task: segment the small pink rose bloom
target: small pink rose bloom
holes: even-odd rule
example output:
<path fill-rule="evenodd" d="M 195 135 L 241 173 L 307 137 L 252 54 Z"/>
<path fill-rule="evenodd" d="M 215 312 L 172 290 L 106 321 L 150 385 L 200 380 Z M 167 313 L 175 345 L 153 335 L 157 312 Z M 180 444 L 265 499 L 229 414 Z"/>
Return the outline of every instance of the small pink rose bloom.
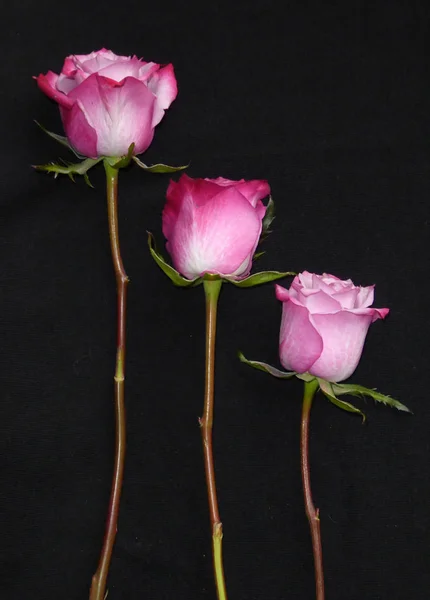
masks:
<path fill-rule="evenodd" d="M 193 279 L 206 273 L 232 277 L 237 280 L 245 278 L 251 270 L 253 256 L 258 243 L 262 229 L 262 222 L 266 209 L 261 200 L 270 194 L 270 187 L 266 181 L 259 180 L 245 181 L 233 181 L 219 177 L 215 179 L 193 179 L 184 174 L 177 182 L 171 181 L 167 191 L 167 202 L 163 211 L 163 232 L 167 240 L 166 246 L 171 256 L 174 267 L 188 279 Z"/>
<path fill-rule="evenodd" d="M 172 64 L 161 68 L 158 64 L 141 60 L 136 57 L 118 56 L 109 50 L 103 49 L 87 55 L 71 55 L 66 58 L 60 76 L 50 71 L 46 74 L 41 74 L 36 78 L 39 88 L 48 96 L 58 103 L 66 135 L 70 143 L 76 151 L 90 158 L 105 156 L 119 157 L 126 154 L 131 144 L 135 143 L 134 154 L 140 154 L 148 148 L 154 135 L 154 128 L 161 120 L 165 112 L 177 95 L 177 86 Z"/>
<path fill-rule="evenodd" d="M 374 286 L 364 287 L 355 286 L 351 280 L 343 281 L 329 274 L 317 275 L 305 271 L 295 277 L 289 291 L 277 284 L 276 289 L 276 297 L 283 302 L 283 308 L 280 332 L 280 361 L 285 368 L 300 373 L 308 373 L 331 382 L 339 382 L 348 378 L 355 370 L 360 359 L 368 329 L 371 323 L 380 318 L 385 318 L 390 309 L 382 309 L 370 308 L 374 297 Z"/>

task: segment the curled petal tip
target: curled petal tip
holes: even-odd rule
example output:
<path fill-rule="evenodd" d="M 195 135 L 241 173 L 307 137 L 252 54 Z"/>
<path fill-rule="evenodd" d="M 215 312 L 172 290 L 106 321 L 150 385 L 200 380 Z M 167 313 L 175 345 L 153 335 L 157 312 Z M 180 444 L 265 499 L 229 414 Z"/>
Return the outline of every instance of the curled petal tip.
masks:
<path fill-rule="evenodd" d="M 282 286 L 278 284 L 275 285 L 275 290 L 276 298 L 281 301 L 284 302 L 289 300 L 289 293 L 287 289 Z"/>

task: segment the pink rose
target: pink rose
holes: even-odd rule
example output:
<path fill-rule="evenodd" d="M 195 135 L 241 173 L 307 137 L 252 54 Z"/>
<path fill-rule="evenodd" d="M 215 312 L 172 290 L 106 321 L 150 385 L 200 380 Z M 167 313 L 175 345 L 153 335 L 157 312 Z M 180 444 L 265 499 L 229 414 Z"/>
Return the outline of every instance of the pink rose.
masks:
<path fill-rule="evenodd" d="M 280 361 L 285 368 L 302 374 L 307 373 L 331 382 L 338 382 L 346 379 L 354 372 L 360 359 L 368 329 L 372 322 L 387 315 L 390 309 L 370 308 L 374 295 L 374 286 L 364 287 L 355 286 L 350 279 L 343 281 L 329 274 L 317 275 L 305 271 L 295 277 L 289 290 L 276 285 L 276 297 L 284 303 L 280 333 Z"/>
<path fill-rule="evenodd" d="M 262 229 L 262 222 L 266 209 L 261 200 L 270 194 L 270 188 L 267 182 L 258 180 L 246 181 L 233 181 L 219 177 L 215 179 L 193 179 L 183 174 L 178 182 L 171 181 L 167 191 L 167 202 L 163 211 L 163 232 L 167 240 L 167 248 L 171 256 L 174 267 L 188 279 L 193 279 L 208 273 L 232 277 L 237 280 L 246 277 L 251 270 L 252 260 Z"/>
<path fill-rule="evenodd" d="M 165 112 L 177 95 L 177 86 L 172 64 L 161 68 L 157 63 L 140 61 L 137 57 L 118 56 L 109 50 L 103 49 L 87 55 L 71 55 L 66 58 L 60 76 L 50 71 L 45 75 L 41 74 L 36 78 L 39 88 L 48 96 L 58 103 L 65 131 L 70 144 L 80 153 L 91 158 L 106 156 L 118 157 L 126 154 L 131 144 L 135 143 L 134 154 L 140 154 L 148 148 L 154 135 L 154 128 L 161 120 Z"/>

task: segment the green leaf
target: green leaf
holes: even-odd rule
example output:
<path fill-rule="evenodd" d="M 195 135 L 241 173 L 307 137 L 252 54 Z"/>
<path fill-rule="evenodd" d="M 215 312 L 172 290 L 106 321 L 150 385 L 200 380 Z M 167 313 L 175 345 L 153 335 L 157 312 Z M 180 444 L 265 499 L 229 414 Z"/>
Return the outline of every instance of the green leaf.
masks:
<path fill-rule="evenodd" d="M 245 279 L 239 280 L 235 280 L 230 277 L 224 277 L 225 280 L 231 283 L 240 288 L 247 288 L 252 287 L 266 283 L 288 276 L 293 276 L 297 273 L 292 272 L 266 271 L 251 275 Z"/>
<path fill-rule="evenodd" d="M 348 412 L 356 413 L 361 415 L 363 423 L 365 422 L 366 418 L 365 414 L 360 410 L 351 404 L 347 402 L 338 399 L 333 389 L 333 384 L 323 379 L 318 378 L 318 382 L 321 390 L 326 397 L 335 405 L 340 408 Z"/>
<path fill-rule="evenodd" d="M 77 158 L 81 159 L 85 159 L 85 156 L 82 155 L 77 152 L 71 145 L 67 138 L 67 137 L 59 135 L 49 131 L 42 125 L 37 121 L 35 120 L 36 125 L 38 125 L 42 131 L 55 140 L 73 152 Z"/>
<path fill-rule="evenodd" d="M 147 172 L 154 173 L 171 173 L 179 171 L 188 168 L 189 164 L 177 167 L 164 164 L 160 163 L 153 165 L 146 165 L 135 156 L 131 157 L 137 165 L 141 168 Z"/>
<path fill-rule="evenodd" d="M 60 174 L 67 175 L 74 182 L 74 175 L 83 175 L 86 183 L 91 187 L 93 187 L 88 178 L 87 171 L 98 163 L 104 159 L 100 158 L 94 159 L 88 158 L 80 163 L 73 164 L 66 161 L 62 160 L 63 164 L 50 163 L 43 165 L 33 165 L 33 168 L 39 171 L 44 171 L 49 173 L 53 173 L 55 178 Z"/>
<path fill-rule="evenodd" d="M 240 361 L 256 369 L 266 372 L 275 377 L 283 379 L 287 379 L 291 378 L 297 374 L 294 372 L 284 372 L 268 364 L 261 362 L 257 361 L 253 361 L 246 359 L 242 352 L 239 351 L 238 354 Z"/>
<path fill-rule="evenodd" d="M 108 162 L 113 168 L 118 169 L 124 168 L 128 166 L 133 157 L 133 152 L 135 147 L 135 143 L 133 143 L 129 146 L 127 154 L 123 156 L 118 160 L 117 158 L 105 158 Z"/>
<path fill-rule="evenodd" d="M 183 287 L 191 287 L 196 285 L 202 282 L 202 278 L 196 278 L 193 280 L 189 280 L 185 278 L 166 262 L 162 256 L 157 252 L 155 245 L 155 241 L 153 235 L 148 231 L 148 245 L 152 256 L 157 264 L 176 286 Z"/>
<path fill-rule="evenodd" d="M 413 413 L 405 405 L 389 396 L 384 395 L 373 389 L 370 389 L 359 385 L 351 384 L 333 384 L 333 389 L 335 393 L 340 395 L 345 394 L 361 397 L 368 396 L 374 399 L 375 401 L 399 410 L 404 412 Z"/>

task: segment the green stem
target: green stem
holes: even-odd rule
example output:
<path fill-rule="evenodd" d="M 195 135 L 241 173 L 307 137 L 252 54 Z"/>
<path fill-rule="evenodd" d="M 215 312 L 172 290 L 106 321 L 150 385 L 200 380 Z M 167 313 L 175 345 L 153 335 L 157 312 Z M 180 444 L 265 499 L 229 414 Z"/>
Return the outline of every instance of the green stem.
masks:
<path fill-rule="evenodd" d="M 203 283 L 206 299 L 206 348 L 205 393 L 203 416 L 200 420 L 204 456 L 204 460 L 212 535 L 213 566 L 218 600 L 227 600 L 227 595 L 224 574 L 222 555 L 222 545 L 223 531 L 219 513 L 213 456 L 212 435 L 214 404 L 215 343 L 216 337 L 217 304 L 222 284 L 222 279 L 206 279 Z"/>
<path fill-rule="evenodd" d="M 309 382 L 305 382 L 301 426 L 301 470 L 306 514 L 309 522 L 312 541 L 315 571 L 316 591 L 316 600 L 324 600 L 324 579 L 323 566 L 322 547 L 320 527 L 319 511 L 313 504 L 310 479 L 309 452 L 309 425 L 310 413 L 314 396 L 318 388 L 318 382 L 316 378 Z"/>
<path fill-rule="evenodd" d="M 114 397 L 116 430 L 114 468 L 112 486 L 107 518 L 105 536 L 97 570 L 93 577 L 89 596 L 90 600 L 104 600 L 106 596 L 106 585 L 117 528 L 125 459 L 126 435 L 124 394 L 124 367 L 126 343 L 126 293 L 128 278 L 124 269 L 121 257 L 118 230 L 118 212 L 117 207 L 118 185 L 118 170 L 110 166 L 105 160 L 104 165 L 106 170 L 108 218 L 111 249 L 117 287 L 117 351 L 114 381 L 115 391 Z"/>

